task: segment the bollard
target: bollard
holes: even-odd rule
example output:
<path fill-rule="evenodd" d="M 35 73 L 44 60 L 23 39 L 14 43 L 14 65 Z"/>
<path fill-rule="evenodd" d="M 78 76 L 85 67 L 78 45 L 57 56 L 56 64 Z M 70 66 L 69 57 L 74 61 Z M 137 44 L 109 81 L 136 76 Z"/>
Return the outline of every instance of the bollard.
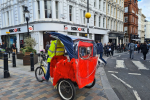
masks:
<path fill-rule="evenodd" d="M 6 78 L 10 77 L 9 71 L 8 68 L 8 54 L 6 53 L 4 53 L 4 78 Z"/>
<path fill-rule="evenodd" d="M 16 67 L 16 63 L 15 52 L 13 52 L 12 55 L 12 62 L 13 60 L 12 64 L 13 62 L 13 67 Z"/>
<path fill-rule="evenodd" d="M 30 61 L 31 67 L 31 71 L 34 71 L 34 54 L 32 52 L 30 55 Z"/>

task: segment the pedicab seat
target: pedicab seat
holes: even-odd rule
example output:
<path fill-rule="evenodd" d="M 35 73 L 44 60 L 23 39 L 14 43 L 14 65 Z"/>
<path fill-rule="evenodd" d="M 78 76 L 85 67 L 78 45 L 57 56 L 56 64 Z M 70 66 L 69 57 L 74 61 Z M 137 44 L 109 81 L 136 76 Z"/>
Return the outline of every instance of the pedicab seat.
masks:
<path fill-rule="evenodd" d="M 63 56 L 54 56 L 51 61 L 50 66 L 50 76 L 53 77 L 53 73 L 57 63 L 61 60 L 66 60 L 67 58 L 68 57 L 61 55 Z"/>

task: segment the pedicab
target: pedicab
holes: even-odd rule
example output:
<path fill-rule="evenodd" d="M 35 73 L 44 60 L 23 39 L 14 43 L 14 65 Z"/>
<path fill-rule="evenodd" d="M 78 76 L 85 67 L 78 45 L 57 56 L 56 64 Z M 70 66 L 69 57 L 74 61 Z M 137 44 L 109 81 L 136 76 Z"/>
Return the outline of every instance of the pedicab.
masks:
<path fill-rule="evenodd" d="M 99 57 L 95 55 L 97 54 L 96 43 L 92 40 L 87 38 L 74 36 L 66 35 L 60 33 L 52 32 L 47 32 L 50 36 L 56 39 L 61 41 L 64 45 L 65 49 L 67 55 L 58 56 L 54 56 L 51 61 L 50 68 L 50 77 L 53 78 L 53 86 L 57 87 L 58 92 L 62 100 L 73 100 L 75 97 L 76 91 L 76 87 L 78 87 L 80 89 L 85 87 L 86 88 L 92 88 L 95 84 L 95 76 L 98 58 Z M 56 46 L 55 50 L 60 47 L 58 47 Z M 57 46 L 57 43 L 56 44 Z"/>

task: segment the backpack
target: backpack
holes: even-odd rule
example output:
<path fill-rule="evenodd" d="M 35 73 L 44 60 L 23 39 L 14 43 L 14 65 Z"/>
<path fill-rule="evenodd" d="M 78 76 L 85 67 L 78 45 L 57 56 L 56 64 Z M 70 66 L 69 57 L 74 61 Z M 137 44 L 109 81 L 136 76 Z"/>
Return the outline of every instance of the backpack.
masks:
<path fill-rule="evenodd" d="M 137 46 L 138 47 L 140 47 L 139 43 Z"/>
<path fill-rule="evenodd" d="M 132 42 L 130 45 L 130 50 L 134 50 L 135 46 Z"/>

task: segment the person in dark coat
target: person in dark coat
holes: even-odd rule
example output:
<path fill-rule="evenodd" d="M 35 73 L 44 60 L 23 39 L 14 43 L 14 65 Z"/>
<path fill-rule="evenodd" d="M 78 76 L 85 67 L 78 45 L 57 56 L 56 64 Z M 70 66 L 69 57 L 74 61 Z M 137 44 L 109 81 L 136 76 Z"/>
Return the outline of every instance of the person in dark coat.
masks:
<path fill-rule="evenodd" d="M 97 54 L 100 54 L 99 60 L 100 58 L 105 64 L 106 66 L 107 62 L 102 58 L 103 54 L 103 47 L 102 43 L 99 42 L 101 41 L 98 41 L 97 46 Z M 101 63 L 99 62 L 98 62 L 99 64 Z"/>
<path fill-rule="evenodd" d="M 141 48 L 142 50 L 144 60 L 146 60 L 146 55 L 148 52 L 148 47 L 146 43 L 146 41 L 142 46 Z"/>
<path fill-rule="evenodd" d="M 2 45 L 1 44 L 0 42 L 0 49 Z"/>
<path fill-rule="evenodd" d="M 110 51 L 112 56 L 113 56 L 114 50 L 114 45 L 115 44 L 111 43 L 111 51 Z"/>
<path fill-rule="evenodd" d="M 49 49 L 50 46 L 48 41 L 46 44 L 45 50 L 46 48 L 46 52 L 47 54 L 47 50 Z"/>
<path fill-rule="evenodd" d="M 1 48 L 6 50 L 6 46 L 4 42 L 2 42 L 2 44 Z"/>
<path fill-rule="evenodd" d="M 109 42 L 107 45 L 107 56 L 108 58 L 108 54 L 109 56 L 111 51 L 111 46 Z"/>
<path fill-rule="evenodd" d="M 122 53 L 124 49 L 124 44 L 122 42 L 121 47 Z"/>

